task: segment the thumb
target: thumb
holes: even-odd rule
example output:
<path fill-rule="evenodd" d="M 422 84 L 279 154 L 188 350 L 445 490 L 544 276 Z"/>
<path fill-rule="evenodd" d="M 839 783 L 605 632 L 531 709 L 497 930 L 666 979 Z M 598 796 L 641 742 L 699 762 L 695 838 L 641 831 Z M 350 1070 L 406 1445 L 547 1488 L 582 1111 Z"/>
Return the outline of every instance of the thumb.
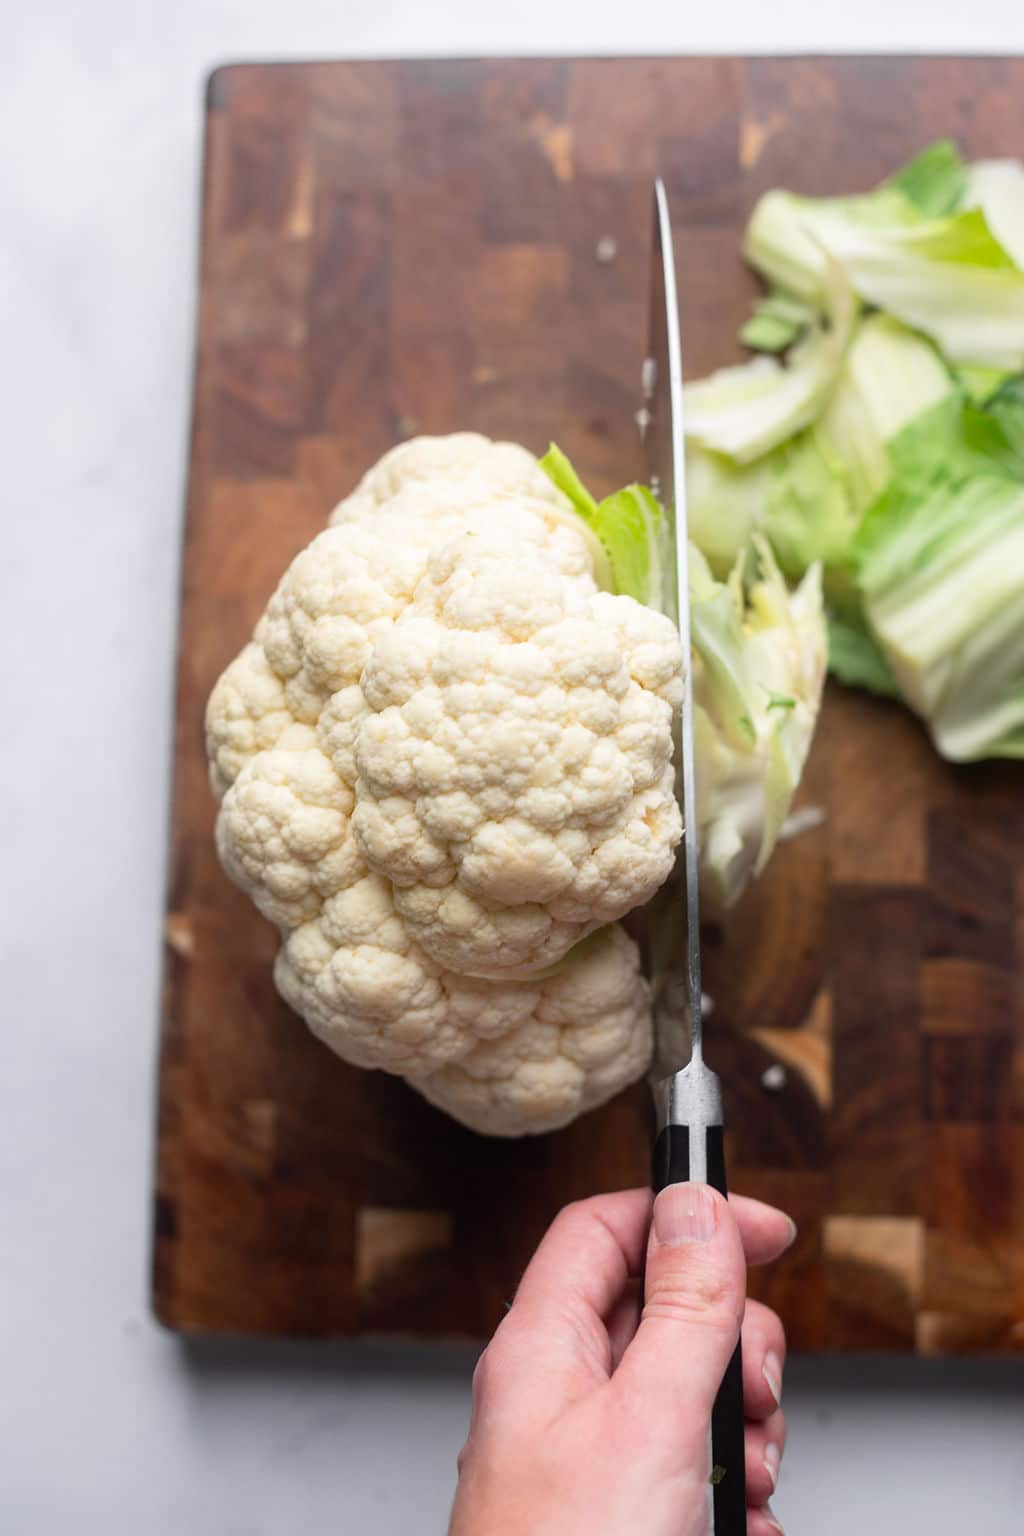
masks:
<path fill-rule="evenodd" d="M 746 1266 L 740 1230 L 725 1198 L 706 1185 L 685 1182 L 662 1190 L 655 1200 L 645 1275 L 645 1303 L 639 1327 L 613 1379 L 631 1396 L 637 1392 L 659 1418 L 679 1450 L 692 1437 L 694 1454 L 705 1455 L 708 1424 L 717 1392 L 739 1336 L 745 1297 Z"/>

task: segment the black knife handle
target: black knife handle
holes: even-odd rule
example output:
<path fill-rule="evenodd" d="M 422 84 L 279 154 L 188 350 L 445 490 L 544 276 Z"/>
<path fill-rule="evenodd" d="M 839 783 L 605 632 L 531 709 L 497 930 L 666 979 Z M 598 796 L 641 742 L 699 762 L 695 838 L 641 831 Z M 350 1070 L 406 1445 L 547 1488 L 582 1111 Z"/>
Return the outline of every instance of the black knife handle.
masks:
<path fill-rule="evenodd" d="M 714 1536 L 746 1536 L 745 1417 L 743 1393 L 741 1344 L 737 1343 L 716 1397 L 711 1423 Z M 653 1159 L 653 1186 L 656 1193 L 669 1185 L 688 1181 L 690 1172 L 690 1127 L 671 1123 L 663 1128 L 655 1143 Z M 727 1194 L 723 1126 L 713 1125 L 702 1128 L 706 1140 L 707 1182 L 723 1195 Z"/>

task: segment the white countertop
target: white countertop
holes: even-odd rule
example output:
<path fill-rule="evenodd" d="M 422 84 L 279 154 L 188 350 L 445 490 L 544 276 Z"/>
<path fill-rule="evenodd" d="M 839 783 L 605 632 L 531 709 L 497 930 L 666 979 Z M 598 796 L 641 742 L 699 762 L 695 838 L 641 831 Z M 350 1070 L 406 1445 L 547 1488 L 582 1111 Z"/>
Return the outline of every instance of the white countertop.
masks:
<path fill-rule="evenodd" d="M 141 1532 L 148 1536 L 442 1532 L 467 1412 L 470 1353 L 438 1348 L 222 1344 L 187 1349 L 157 1329 L 147 1314 L 149 1190 L 173 651 L 192 336 L 202 77 L 212 64 L 235 58 L 430 54 L 828 50 L 1018 51 L 1024 48 L 1024 9 L 1017 0 L 956 8 L 925 0 L 863 0 L 854 8 L 791 0 L 625 6 L 449 0 L 438 9 L 412 0 L 41 0 L 6 17 L 0 110 L 5 150 L 0 165 L 3 452 L 0 599 L 3 751 L 0 755 L 0 967 L 4 1000 L 0 1052 L 0 1524 L 4 1536 Z M 1020 1368 L 851 1361 L 797 1363 L 788 1376 L 792 1442 L 776 1507 L 791 1536 L 862 1536 L 863 1531 L 1011 1535 L 1024 1507 L 1024 1380 Z"/>

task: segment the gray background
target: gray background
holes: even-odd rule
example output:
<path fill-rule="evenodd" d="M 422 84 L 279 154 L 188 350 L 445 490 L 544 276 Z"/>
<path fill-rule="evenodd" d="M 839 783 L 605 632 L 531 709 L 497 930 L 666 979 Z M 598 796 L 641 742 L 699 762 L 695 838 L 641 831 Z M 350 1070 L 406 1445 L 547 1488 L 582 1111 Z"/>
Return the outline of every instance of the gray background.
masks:
<path fill-rule="evenodd" d="M 1024 47 L 1024 8 L 1016 0 L 954 8 L 923 0 L 861 0 L 858 6 L 757 0 L 610 6 L 542 0 L 507 4 L 289 0 L 56 0 L 7 11 L 0 67 L 0 335 L 3 339 L 0 585 L 0 979 L 0 1533 L 144 1533 L 148 1536 L 246 1536 L 274 1532 L 443 1532 L 467 1410 L 471 1352 L 435 1348 L 221 1344 L 186 1349 L 151 1323 L 146 1304 L 147 1229 L 174 633 L 193 322 L 201 79 L 211 64 L 244 57 L 530 52 L 816 51 L 832 48 L 1011 51 Z M 1024 1480 L 1024 1384 L 1019 1367 L 850 1361 L 798 1361 L 787 1376 L 792 1441 L 775 1506 L 791 1536 L 984 1532 L 999 1536 L 1020 1530 Z"/>

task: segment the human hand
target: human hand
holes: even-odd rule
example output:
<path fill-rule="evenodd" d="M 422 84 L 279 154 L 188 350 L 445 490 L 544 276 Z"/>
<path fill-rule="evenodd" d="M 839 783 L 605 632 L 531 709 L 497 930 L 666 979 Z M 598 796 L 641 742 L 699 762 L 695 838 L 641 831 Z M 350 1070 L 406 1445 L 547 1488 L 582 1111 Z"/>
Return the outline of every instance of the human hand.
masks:
<path fill-rule="evenodd" d="M 791 1244 L 796 1230 L 787 1215 L 759 1202 L 734 1196 L 728 1201 L 706 1185 L 686 1184 L 666 1188 L 655 1201 L 644 1276 L 645 1304 L 640 1316 L 640 1279 L 653 1197 L 642 1189 L 601 1196 L 569 1206 L 555 1219 L 527 1269 L 512 1306 L 476 1366 L 469 1437 L 459 1459 L 460 1477 L 448 1536 L 693 1536 L 707 1531 L 708 1433 L 711 1409 L 742 1324 L 749 1536 L 778 1536 L 780 1529 L 768 1506 L 785 1441 L 785 1421 L 779 1406 L 785 1342 L 781 1321 L 769 1308 L 745 1297 L 746 1264 L 771 1261 Z"/>

